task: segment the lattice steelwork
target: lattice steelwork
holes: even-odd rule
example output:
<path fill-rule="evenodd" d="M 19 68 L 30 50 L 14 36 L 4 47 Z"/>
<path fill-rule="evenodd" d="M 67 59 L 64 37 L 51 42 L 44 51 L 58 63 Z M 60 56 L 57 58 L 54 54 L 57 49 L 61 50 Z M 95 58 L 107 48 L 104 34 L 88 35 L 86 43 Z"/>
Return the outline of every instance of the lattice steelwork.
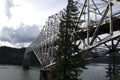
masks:
<path fill-rule="evenodd" d="M 53 62 L 53 58 L 51 57 L 53 57 L 54 49 L 55 46 L 53 46 L 57 43 L 55 43 L 57 38 L 57 34 L 59 30 L 59 26 L 58 28 L 60 21 L 61 14 L 62 10 L 59 14 L 56 14 L 49 17 L 48 21 L 47 21 L 45 26 L 42 27 L 44 28 L 42 28 L 40 33 L 38 37 L 37 36 L 37 40 L 36 38 L 32 43 L 26 50 L 25 54 L 25 58 L 29 59 L 27 58 L 29 58 L 28 56 L 29 52 L 33 51 L 37 57 L 39 61 L 42 65 L 49 64 Z M 46 62 L 47 60 L 47 64 Z"/>
<path fill-rule="evenodd" d="M 119 0 L 78 0 L 80 1 L 75 0 L 76 4 L 78 7 L 80 11 L 78 23 L 76 23 L 76 26 L 78 26 L 81 28 L 75 32 L 76 36 L 78 40 L 76 44 L 79 45 L 80 51 L 81 54 L 87 52 L 85 51 L 90 51 L 100 53 L 98 52 L 105 50 L 103 51 L 107 53 L 110 52 L 112 48 L 120 50 L 119 49 L 120 35 L 120 4 Z M 57 35 L 59 31 L 59 26 L 60 20 L 62 16 L 65 12 L 65 8 L 64 10 L 60 11 L 60 13 L 50 16 L 44 27 L 42 28 L 40 33 L 36 40 L 33 41 L 31 45 L 27 48 L 25 53 L 25 57 L 27 60 L 27 54 L 29 54 L 29 52 L 33 51 L 42 65 L 42 66 L 46 66 L 50 65 L 54 63 L 53 61 L 54 61 L 53 57 L 56 45 L 57 45 L 57 41 L 58 37 Z M 78 53 L 74 54 L 77 55 L 77 54 Z"/>

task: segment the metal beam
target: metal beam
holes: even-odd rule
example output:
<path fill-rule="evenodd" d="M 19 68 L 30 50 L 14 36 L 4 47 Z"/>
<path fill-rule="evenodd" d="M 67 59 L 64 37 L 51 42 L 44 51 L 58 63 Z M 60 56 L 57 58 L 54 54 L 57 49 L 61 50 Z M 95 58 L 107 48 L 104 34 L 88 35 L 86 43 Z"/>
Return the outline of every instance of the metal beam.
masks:
<path fill-rule="evenodd" d="M 116 43 L 114 47 L 116 48 L 120 42 L 120 37 L 117 43 Z"/>
<path fill-rule="evenodd" d="M 100 45 L 110 41 L 116 38 L 120 37 L 120 32 L 116 33 L 118 34 L 113 34 L 113 35 L 106 38 L 100 42 L 93 45 L 89 46 L 83 50 L 82 50 L 78 53 L 83 53 L 96 47 Z"/>
<path fill-rule="evenodd" d="M 87 0 L 85 0 L 81 11 L 79 17 L 78 21 L 76 26 L 78 26 L 79 23 L 81 19 L 81 17 L 86 6 Z"/>
<path fill-rule="evenodd" d="M 108 4 L 104 13 L 98 25 L 97 26 L 96 30 L 95 31 L 93 34 L 93 36 L 91 40 L 90 45 L 92 45 L 94 41 L 97 36 L 99 29 L 101 24 L 105 18 L 105 17 L 107 14 L 109 10 L 109 4 Z"/>
<path fill-rule="evenodd" d="M 90 13 L 89 11 L 90 7 L 89 9 L 90 3 L 90 2 L 91 1 L 87 0 L 87 45 L 90 45 Z"/>
<path fill-rule="evenodd" d="M 42 62 L 38 55 L 35 51 L 34 49 L 33 51 L 40 63 L 41 65 L 42 63 Z"/>
<path fill-rule="evenodd" d="M 104 44 L 110 51 L 111 48 L 105 43 Z M 103 40 L 99 37 L 96 37 L 101 41 Z"/>

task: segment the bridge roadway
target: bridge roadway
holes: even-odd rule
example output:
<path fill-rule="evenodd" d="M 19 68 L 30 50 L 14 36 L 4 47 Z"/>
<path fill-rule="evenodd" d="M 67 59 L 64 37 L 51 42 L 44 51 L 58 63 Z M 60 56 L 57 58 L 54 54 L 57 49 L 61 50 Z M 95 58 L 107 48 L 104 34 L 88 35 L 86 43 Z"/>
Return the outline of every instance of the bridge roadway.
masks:
<path fill-rule="evenodd" d="M 80 47 L 81 48 L 80 53 L 85 53 L 87 51 L 91 51 L 102 46 L 105 46 L 101 48 L 103 49 L 104 48 L 107 50 L 105 51 L 109 51 L 113 48 L 112 46 L 114 45 L 114 48 L 120 48 L 118 47 L 120 40 L 120 11 L 112 15 L 112 25 L 113 23 L 112 32 L 111 34 L 111 28 L 110 26 L 111 24 L 110 18 L 105 16 L 107 15 L 109 9 L 109 5 L 108 5 L 105 11 L 105 12 L 102 17 L 103 19 L 100 20 L 100 22 L 91 22 L 91 24 L 89 26 L 89 37 L 88 34 L 88 28 L 86 28 L 86 25 L 84 28 L 80 28 L 76 33 L 75 31 L 75 35 L 78 41 L 78 44 Z M 40 33 L 38 37 L 26 50 L 24 58 L 24 67 L 28 67 L 29 63 L 30 56 L 32 52 L 35 54 L 39 61 L 42 67 L 48 67 L 54 64 L 55 64 L 54 59 L 53 57 L 56 45 L 57 41 L 56 43 L 58 37 L 57 36 L 58 31 L 59 19 L 55 17 L 54 19 L 55 19 L 54 21 L 52 20 L 55 24 L 56 25 L 51 24 L 52 27 L 49 27 L 48 24 L 46 29 L 44 26 Z M 87 44 L 87 39 L 89 39 L 91 40 L 90 44 Z M 105 37 L 101 37 L 99 36 L 104 36 L 105 34 Z M 50 31 L 46 32 L 44 32 L 48 30 Z M 57 21 L 55 20 L 58 19 Z M 54 29 L 49 29 L 52 28 Z M 83 7 L 85 7 L 84 5 Z"/>

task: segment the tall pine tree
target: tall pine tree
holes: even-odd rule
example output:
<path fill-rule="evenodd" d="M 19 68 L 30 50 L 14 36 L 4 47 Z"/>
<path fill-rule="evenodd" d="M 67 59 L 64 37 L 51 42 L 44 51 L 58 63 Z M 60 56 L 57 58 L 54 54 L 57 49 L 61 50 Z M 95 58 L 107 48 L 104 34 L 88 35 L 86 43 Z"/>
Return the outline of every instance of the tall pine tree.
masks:
<path fill-rule="evenodd" d="M 51 75 L 51 80 L 80 80 L 78 76 L 80 76 L 81 71 L 82 73 L 82 69 L 84 66 L 82 64 L 83 59 L 82 58 L 80 54 L 79 54 L 79 49 L 77 45 L 76 44 L 75 35 L 73 34 L 77 31 L 78 27 L 79 26 L 76 26 L 78 19 L 79 11 L 77 5 L 76 7 L 76 2 L 73 0 L 68 0 L 68 3 L 65 13 L 63 13 L 61 21 L 59 27 L 59 31 L 58 38 L 59 36 L 57 49 L 55 57 L 56 66 L 55 64 L 53 68 L 52 66 Z M 80 55 L 74 56 L 77 54 L 78 54 Z"/>
<path fill-rule="evenodd" d="M 116 49 L 110 51 L 112 52 L 108 53 L 110 54 L 109 57 L 109 64 L 106 69 L 107 69 L 106 73 L 108 74 L 105 76 L 109 78 L 109 80 L 120 80 L 120 54 L 118 50 L 117 49 L 115 50 Z"/>

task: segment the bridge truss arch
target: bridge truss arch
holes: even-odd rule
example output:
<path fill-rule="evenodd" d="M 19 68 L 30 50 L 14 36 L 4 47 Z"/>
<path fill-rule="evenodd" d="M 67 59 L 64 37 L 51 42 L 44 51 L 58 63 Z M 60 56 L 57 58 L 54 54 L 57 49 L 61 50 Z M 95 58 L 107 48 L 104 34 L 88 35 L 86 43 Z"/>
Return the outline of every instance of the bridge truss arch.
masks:
<path fill-rule="evenodd" d="M 114 49 L 119 51 L 120 49 L 120 4 L 119 6 L 120 2 L 119 0 L 80 0 L 75 0 L 77 6 L 80 12 L 79 14 L 79 18 L 77 21 L 76 26 L 79 26 L 79 28 L 75 33 L 78 40 L 76 44 L 79 46 L 80 50 L 79 52 L 82 54 L 86 53 L 86 51 L 91 51 L 97 53 L 99 53 L 103 51 L 105 53 L 110 53 L 110 51 Z M 29 52 L 33 51 L 37 57 L 42 67 L 47 67 L 55 63 L 54 60 L 55 48 L 56 50 L 58 35 L 59 31 L 59 27 L 60 21 L 65 12 L 66 8 L 58 13 L 49 17 L 47 23 L 46 21 L 46 25 L 42 28 L 40 33 L 36 39 L 32 42 L 30 46 L 26 49 L 24 58 L 27 59 Z"/>

